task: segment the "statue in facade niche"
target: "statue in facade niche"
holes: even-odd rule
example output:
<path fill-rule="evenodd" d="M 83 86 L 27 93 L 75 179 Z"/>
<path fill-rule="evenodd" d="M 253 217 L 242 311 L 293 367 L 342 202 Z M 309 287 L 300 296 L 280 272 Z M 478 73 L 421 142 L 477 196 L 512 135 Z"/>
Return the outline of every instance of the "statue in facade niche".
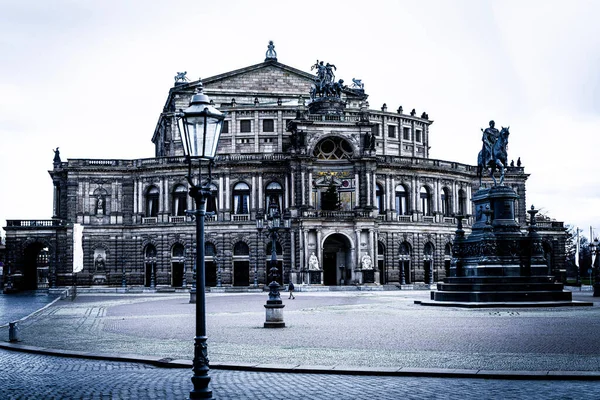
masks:
<path fill-rule="evenodd" d="M 365 254 L 364 256 L 363 254 L 361 261 L 362 269 L 364 269 L 369 270 L 373 268 L 372 264 L 372 260 L 369 254 Z"/>
<path fill-rule="evenodd" d="M 317 258 L 314 252 L 313 251 L 311 255 L 309 258 L 309 269 L 312 270 L 319 270 L 319 263 Z"/>
<path fill-rule="evenodd" d="M 104 215 L 104 200 L 100 195 L 97 199 L 97 215 Z"/>

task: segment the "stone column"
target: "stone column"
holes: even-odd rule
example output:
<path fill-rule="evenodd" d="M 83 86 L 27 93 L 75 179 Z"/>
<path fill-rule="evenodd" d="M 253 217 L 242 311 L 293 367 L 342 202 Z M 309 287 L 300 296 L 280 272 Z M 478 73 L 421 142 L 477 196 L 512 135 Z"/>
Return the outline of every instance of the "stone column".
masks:
<path fill-rule="evenodd" d="M 309 204 L 310 206 L 314 206 L 313 201 L 313 195 L 312 197 L 313 191 L 313 176 L 312 171 L 309 171 L 308 182 L 308 188 Z"/>
<path fill-rule="evenodd" d="M 355 190 L 356 202 L 356 206 L 361 206 L 360 197 L 360 180 L 359 175 L 357 172 L 355 175 Z"/>

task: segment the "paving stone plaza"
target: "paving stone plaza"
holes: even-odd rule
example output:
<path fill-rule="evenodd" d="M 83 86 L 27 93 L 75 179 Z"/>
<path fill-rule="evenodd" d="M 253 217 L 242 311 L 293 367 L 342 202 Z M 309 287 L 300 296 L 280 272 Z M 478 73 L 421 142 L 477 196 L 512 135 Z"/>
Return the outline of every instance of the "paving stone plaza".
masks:
<path fill-rule="evenodd" d="M 429 291 L 395 291 L 357 292 L 298 292 L 295 300 L 284 300 L 286 329 L 263 329 L 265 293 L 207 294 L 207 328 L 213 393 L 219 399 L 268 399 L 475 398 L 596 398 L 600 385 L 600 350 L 594 341 L 600 326 L 600 307 L 505 309 L 471 309 L 422 307 L 413 302 L 428 298 Z M 49 398 L 187 398 L 190 387 L 194 309 L 187 294 L 91 294 L 81 294 L 74 300 L 60 300 L 19 323 L 20 342 L 15 345 L 34 351 L 30 353 L 0 350 L 0 398 L 36 398 L 43 394 Z M 13 296 L 9 302 L 25 316 L 41 306 L 42 302 Z M 6 317 L 1 317 L 0 335 L 2 347 L 10 347 Z M 176 368 L 163 368 L 145 363 L 114 361 L 119 360 L 157 360 Z M 57 357 L 41 353 L 48 349 L 61 353 L 74 353 L 85 358 Z M 591 292 L 574 292 L 574 299 L 592 301 Z M 3 294 L 0 308 L 5 309 L 7 296 Z M 489 379 L 474 378 L 478 374 Z"/>

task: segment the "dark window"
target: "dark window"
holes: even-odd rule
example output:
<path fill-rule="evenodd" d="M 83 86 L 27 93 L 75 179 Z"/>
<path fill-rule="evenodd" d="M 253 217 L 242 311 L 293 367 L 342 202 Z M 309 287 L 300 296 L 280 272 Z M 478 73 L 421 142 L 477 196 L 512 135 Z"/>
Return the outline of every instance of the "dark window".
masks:
<path fill-rule="evenodd" d="M 158 213 L 159 193 L 159 189 L 153 186 L 147 191 L 146 198 L 146 217 L 157 217 Z"/>
<path fill-rule="evenodd" d="M 466 203 L 466 195 L 463 189 L 460 189 L 458 194 L 459 210 L 459 214 L 464 216 L 466 213 L 466 208 L 467 210 Z"/>
<path fill-rule="evenodd" d="M 421 187 L 420 193 L 421 205 L 421 210 L 425 216 L 430 216 L 432 215 L 431 210 L 431 196 L 429 190 L 425 187 Z"/>
<path fill-rule="evenodd" d="M 379 210 L 379 213 L 383 213 L 384 209 L 383 196 L 383 190 L 381 185 L 377 184 L 376 187 L 376 204 Z"/>
<path fill-rule="evenodd" d="M 229 121 L 226 120 L 223 122 L 222 129 L 221 133 L 229 133 Z"/>
<path fill-rule="evenodd" d="M 397 185 L 395 192 L 395 205 L 396 211 L 398 215 L 409 215 L 408 206 L 408 200 L 406 188 L 402 185 Z"/>
<path fill-rule="evenodd" d="M 406 127 L 403 127 L 403 140 L 410 140 L 410 128 Z"/>
<path fill-rule="evenodd" d="M 397 127 L 389 125 L 391 126 L 388 126 L 388 137 L 393 138 L 397 137 L 396 136 L 396 128 Z"/>
<path fill-rule="evenodd" d="M 371 131 L 372 131 L 371 133 L 376 136 L 379 136 L 379 125 L 374 125 L 373 127 L 372 125 Z"/>
<path fill-rule="evenodd" d="M 272 119 L 267 119 L 263 120 L 263 132 L 274 132 L 274 120 Z"/>
<path fill-rule="evenodd" d="M 172 202 L 172 215 L 177 216 L 184 216 L 185 214 L 187 195 L 187 190 L 185 186 L 181 185 L 177 185 L 173 191 Z"/>
<path fill-rule="evenodd" d="M 422 140 L 421 134 L 421 130 L 416 130 L 416 140 L 417 142 L 421 142 Z"/>
<path fill-rule="evenodd" d="M 234 214 L 248 214 L 249 210 L 248 206 L 250 190 L 249 186 L 245 182 L 240 182 L 234 186 L 233 193 L 233 208 Z"/>
<path fill-rule="evenodd" d="M 251 120 L 241 120 L 240 123 L 240 132 L 243 133 L 250 133 L 251 131 Z"/>
<path fill-rule="evenodd" d="M 441 202 L 442 214 L 447 217 L 450 216 L 450 199 L 449 192 L 447 188 L 443 188 L 442 190 L 441 197 Z"/>

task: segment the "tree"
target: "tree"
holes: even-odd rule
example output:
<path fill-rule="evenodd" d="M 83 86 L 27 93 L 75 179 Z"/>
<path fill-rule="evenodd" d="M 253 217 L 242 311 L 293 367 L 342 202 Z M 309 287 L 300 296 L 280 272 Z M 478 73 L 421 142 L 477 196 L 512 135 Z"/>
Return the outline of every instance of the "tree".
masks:
<path fill-rule="evenodd" d="M 577 245 L 577 229 L 579 232 L 579 276 L 584 278 L 589 276 L 587 271 L 591 266 L 591 250 L 589 245 L 589 241 L 586 237 L 582 235 L 583 230 L 577 228 L 577 227 L 566 225 L 567 230 L 566 247 L 565 251 L 566 257 L 565 264 L 568 270 L 576 271 L 577 269 L 575 262 L 576 249 Z"/>
<path fill-rule="evenodd" d="M 341 209 L 341 202 L 339 198 L 338 190 L 333 181 L 331 181 L 326 191 L 322 193 L 321 204 L 321 209 L 328 211 L 335 211 Z"/>

